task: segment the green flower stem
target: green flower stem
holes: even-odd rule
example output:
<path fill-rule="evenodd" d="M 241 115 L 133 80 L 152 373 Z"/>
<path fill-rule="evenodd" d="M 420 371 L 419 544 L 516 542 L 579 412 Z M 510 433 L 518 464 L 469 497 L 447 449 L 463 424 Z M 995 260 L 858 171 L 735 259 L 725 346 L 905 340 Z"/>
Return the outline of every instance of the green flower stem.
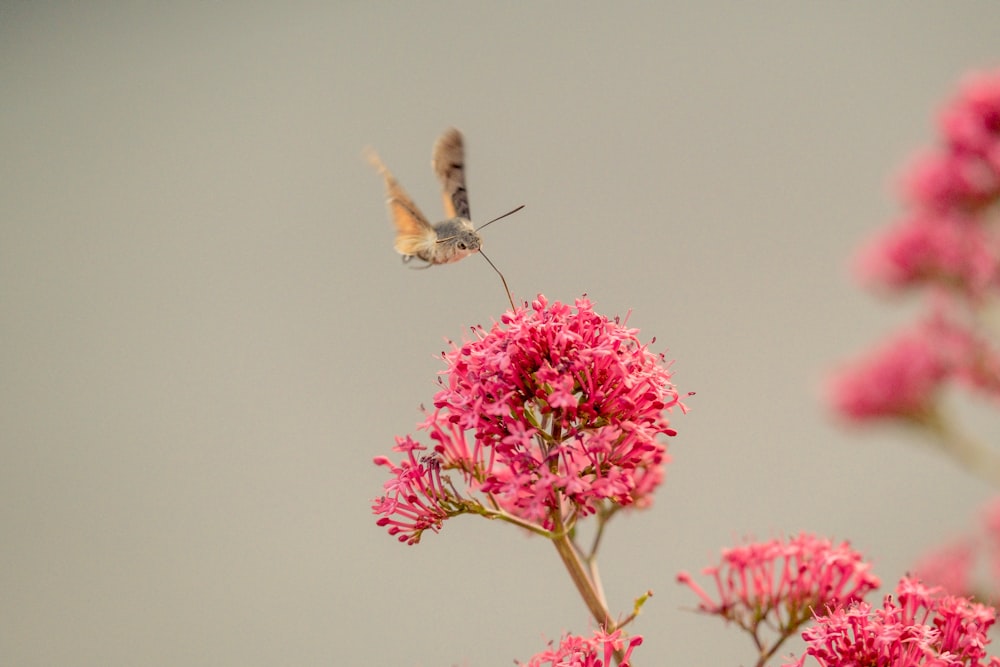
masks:
<path fill-rule="evenodd" d="M 542 527 L 501 510 L 494 510 L 480 506 L 472 511 L 488 519 L 505 521 L 513 524 L 546 538 L 555 539 L 556 535 Z"/>
<path fill-rule="evenodd" d="M 779 648 L 790 635 L 791 637 L 791 633 L 787 633 L 778 638 L 770 648 L 768 648 L 759 642 L 756 636 L 754 638 L 760 652 L 758 661 L 754 667 L 764 667 L 769 659 L 771 659 L 777 652 Z"/>
<path fill-rule="evenodd" d="M 567 532 L 563 529 L 561 515 L 556 509 L 552 515 L 557 528 L 552 540 L 576 587 L 592 616 L 606 632 L 611 633 L 618 627 L 611 617 L 595 585 L 588 575 L 584 566 Z M 618 650 L 614 654 L 616 664 L 620 664 L 624 656 L 624 651 Z"/>
<path fill-rule="evenodd" d="M 573 582 L 591 614 L 598 624 L 609 632 L 614 630 L 615 626 L 606 607 L 601 601 L 600 597 L 567 533 L 563 529 L 562 521 L 559 511 L 553 511 L 553 517 L 556 523 L 556 529 L 552 539 L 556 549 L 568 571 Z"/>
<path fill-rule="evenodd" d="M 595 515 L 597 527 L 592 543 L 588 552 L 578 548 L 575 542 L 573 544 L 578 554 L 583 554 L 583 561 L 589 573 L 589 577 L 600 600 L 606 608 L 607 604 L 597 565 L 597 554 L 608 520 L 616 513 L 620 506 L 603 504 Z"/>
<path fill-rule="evenodd" d="M 995 487 L 1000 487 L 1000 452 L 965 434 L 947 420 L 939 410 L 931 409 L 925 412 L 912 416 L 911 420 L 915 425 L 925 428 L 934 439 L 938 446 L 967 470 Z"/>
<path fill-rule="evenodd" d="M 577 589 L 594 619 L 607 632 L 613 632 L 617 627 L 610 615 L 597 588 L 589 577 L 583 564 L 568 534 L 563 525 L 561 514 L 557 509 L 551 512 L 556 529 L 552 540 Z M 620 663 L 624 655 L 623 651 L 615 651 L 615 657 L 616 663 Z"/>

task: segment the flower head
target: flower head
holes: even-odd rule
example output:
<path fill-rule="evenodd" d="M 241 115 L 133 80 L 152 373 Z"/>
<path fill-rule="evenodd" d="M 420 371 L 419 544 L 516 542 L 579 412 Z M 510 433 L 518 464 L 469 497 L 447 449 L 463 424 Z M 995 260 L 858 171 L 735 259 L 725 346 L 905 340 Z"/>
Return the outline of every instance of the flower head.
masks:
<path fill-rule="evenodd" d="M 1000 194 L 1000 183 L 998 177 L 1000 164 L 993 164 L 976 155 L 946 149 L 942 151 L 928 151 L 914 158 L 901 177 L 903 198 L 910 204 L 929 213 L 946 213 L 950 211 L 965 214 L 974 214 L 983 209 Z"/>
<path fill-rule="evenodd" d="M 385 456 L 376 457 L 375 464 L 389 468 L 393 476 L 384 486 L 386 494 L 374 500 L 372 507 L 374 513 L 382 516 L 377 522 L 379 526 L 388 527 L 388 532 L 403 542 L 416 543 L 423 531 L 429 529 L 437 531 L 446 518 L 463 512 L 464 508 L 461 500 L 442 479 L 440 462 L 436 458 L 425 456 L 418 459 L 416 453 L 427 448 L 409 438 L 397 438 L 397 445 L 393 450 L 406 453 L 406 459 L 396 466 Z"/>
<path fill-rule="evenodd" d="M 822 613 L 828 608 L 862 599 L 867 593 L 880 585 L 879 579 L 870 573 L 870 565 L 845 542 L 835 546 L 830 540 L 803 533 L 795 538 L 747 544 L 723 550 L 721 564 L 703 569 L 703 573 L 714 578 L 718 599 L 714 599 L 685 572 L 678 574 L 678 581 L 687 585 L 701 598 L 700 611 L 719 616 L 756 635 L 762 622 L 774 628 L 784 637 L 816 613 Z"/>
<path fill-rule="evenodd" d="M 908 201 L 928 210 L 974 213 L 982 210 L 1000 197 L 1000 71 L 973 73 L 962 83 L 956 96 L 946 104 L 939 117 L 939 127 L 944 139 L 941 147 L 918 158 L 903 177 L 903 194 Z"/>
<path fill-rule="evenodd" d="M 566 634 L 561 640 L 559 646 L 553 647 L 550 641 L 550 648 L 533 656 L 527 663 L 515 663 L 524 667 L 610 667 L 617 663 L 621 667 L 628 667 L 633 649 L 642 643 L 642 637 L 638 635 L 631 638 L 624 637 L 620 629 L 610 633 L 601 630 L 595 631 L 593 638 Z M 616 652 L 621 652 L 622 656 L 621 662 L 614 663 L 611 658 Z"/>
<path fill-rule="evenodd" d="M 445 353 L 440 391 L 434 396 L 434 409 L 420 426 L 435 442 L 433 455 L 442 470 L 459 473 L 465 486 L 459 491 L 448 485 L 450 508 L 487 514 L 496 512 L 547 531 L 597 511 L 604 503 L 645 508 L 663 477 L 668 458 L 662 437 L 675 435 L 666 414 L 674 407 L 683 408 L 663 355 L 650 352 L 638 339 L 636 330 L 594 312 L 588 299 L 578 299 L 573 307 L 539 297 L 532 303 L 509 312 L 489 330 L 473 327 L 473 339 Z M 396 510 L 391 503 L 381 503 L 375 511 L 387 518 Z M 424 516 L 426 527 L 441 525 L 431 514 Z M 411 534 L 419 538 L 420 528 L 415 525 Z"/>
<path fill-rule="evenodd" d="M 953 150 L 993 158 L 1000 157 L 997 152 L 1000 147 L 1000 71 L 971 73 L 961 84 L 958 94 L 943 110 L 940 116 L 939 123 L 942 132 Z"/>
<path fill-rule="evenodd" d="M 991 608 L 956 596 L 938 596 L 939 589 L 927 588 L 914 579 L 902 578 L 897 588 L 898 602 L 887 596 L 881 609 L 874 609 L 864 602 L 842 605 L 828 614 L 817 616 L 813 625 L 801 634 L 808 646 L 801 658 L 785 667 L 802 667 L 810 656 L 820 667 L 852 667 L 862 665 L 902 667 L 959 667 L 1000 666 L 1000 659 L 986 656 L 985 647 L 989 642 L 986 631 L 995 622 L 995 611 Z"/>
<path fill-rule="evenodd" d="M 901 177 L 901 195 L 908 210 L 903 221 L 868 244 L 859 255 L 855 268 L 865 282 L 892 289 L 928 285 L 941 285 L 976 302 L 982 301 L 988 291 L 996 291 L 1000 284 L 1000 240 L 996 226 L 990 219 L 993 206 L 1000 198 L 1000 71 L 970 76 L 961 87 L 959 93 L 943 110 L 940 119 L 943 140 L 938 147 L 923 152 L 911 162 Z"/>
<path fill-rule="evenodd" d="M 988 338 L 965 326 L 949 319 L 940 309 L 892 337 L 858 360 L 845 366 L 830 378 L 827 387 L 827 399 L 834 412 L 851 421 L 860 422 L 893 417 L 920 419 L 932 412 L 942 388 L 952 381 L 970 390 L 995 400 L 1000 399 L 1000 353 Z"/>
<path fill-rule="evenodd" d="M 855 268 L 859 277 L 864 283 L 893 290 L 932 284 L 947 287 L 975 300 L 983 298 L 989 290 L 996 288 L 1000 279 L 1000 245 L 981 221 L 964 216 L 919 214 L 907 218 L 869 242 L 858 255 Z"/>
<path fill-rule="evenodd" d="M 863 358 L 843 368 L 830 379 L 828 386 L 828 400 L 835 412 L 853 421 L 862 421 L 887 417 L 907 417 L 919 415 L 930 409 L 936 400 L 938 390 L 950 375 L 953 364 L 946 348 L 941 345 L 941 330 L 931 323 L 922 323 L 894 336 Z"/>
<path fill-rule="evenodd" d="M 969 76 L 941 113 L 939 144 L 917 157 L 903 174 L 901 193 L 906 210 L 900 222 L 868 243 L 858 255 L 854 268 L 864 283 L 893 292 L 923 287 L 931 308 L 924 321 L 909 328 L 856 363 L 840 371 L 829 384 L 829 401 L 837 412 L 855 422 L 895 416 L 919 421 L 933 416 L 940 388 L 953 381 L 991 398 L 1000 397 L 1000 352 L 984 332 L 984 313 L 1000 291 L 1000 226 L 996 223 L 1000 197 L 1000 70 Z"/>

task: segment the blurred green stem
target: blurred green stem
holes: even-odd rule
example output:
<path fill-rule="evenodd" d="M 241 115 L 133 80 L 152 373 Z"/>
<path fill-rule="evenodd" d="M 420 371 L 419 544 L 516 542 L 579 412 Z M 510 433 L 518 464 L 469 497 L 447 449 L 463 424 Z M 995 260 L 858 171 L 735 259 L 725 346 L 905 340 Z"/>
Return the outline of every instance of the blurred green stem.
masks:
<path fill-rule="evenodd" d="M 911 417 L 914 424 L 927 430 L 939 447 L 968 471 L 994 486 L 1000 488 L 1000 453 L 982 442 L 963 433 L 956 427 L 937 409 L 931 409 L 927 411 Z"/>

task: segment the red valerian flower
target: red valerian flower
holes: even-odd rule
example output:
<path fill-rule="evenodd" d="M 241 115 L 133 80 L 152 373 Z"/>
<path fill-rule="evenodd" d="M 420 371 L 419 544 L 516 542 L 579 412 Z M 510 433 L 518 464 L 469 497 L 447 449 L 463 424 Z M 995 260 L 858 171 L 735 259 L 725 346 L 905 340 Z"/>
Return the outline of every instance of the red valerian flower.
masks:
<path fill-rule="evenodd" d="M 804 533 L 790 539 L 751 543 L 723 550 L 721 564 L 703 569 L 703 573 L 714 578 L 717 600 L 697 584 L 687 572 L 680 572 L 677 577 L 678 581 L 689 586 L 700 598 L 699 610 L 735 623 L 755 636 L 760 647 L 766 642 L 758 634 L 761 624 L 771 628 L 784 638 L 817 613 L 839 605 L 857 601 L 880 585 L 879 579 L 870 572 L 870 566 L 846 541 L 837 546 L 827 539 Z"/>
<path fill-rule="evenodd" d="M 1000 70 L 968 75 L 953 99 L 946 104 L 939 118 L 940 141 L 913 160 L 901 179 L 901 199 L 906 210 L 897 224 L 875 237 L 860 250 L 853 268 L 863 283 L 892 293 L 919 288 L 929 297 L 930 315 L 833 377 L 828 398 L 835 411 L 855 422 L 896 416 L 935 425 L 933 412 L 940 388 L 954 382 L 993 399 L 1000 397 L 1000 352 L 988 334 L 988 308 L 1000 292 L 1000 226 L 996 223 L 1000 197 Z"/>
<path fill-rule="evenodd" d="M 921 321 L 899 332 L 864 356 L 844 366 L 829 378 L 826 389 L 828 403 L 835 413 L 851 421 L 862 422 L 887 418 L 922 419 L 933 410 L 941 389 L 950 382 L 958 383 L 969 390 L 995 400 L 1000 399 L 1000 354 L 988 338 L 948 318 L 941 312 L 934 312 Z"/>
<path fill-rule="evenodd" d="M 539 532 L 568 528 L 577 519 L 595 513 L 607 503 L 641 508 L 650 505 L 652 493 L 662 480 L 668 458 L 662 436 L 676 435 L 666 415 L 675 407 L 684 410 L 663 355 L 650 352 L 637 338 L 637 331 L 595 312 L 587 298 L 577 299 L 573 307 L 539 297 L 532 303 L 507 312 L 490 330 L 473 327 L 474 338 L 442 355 L 447 366 L 431 412 L 421 426 L 435 443 L 433 452 L 420 463 L 413 458 L 409 465 L 421 468 L 421 475 L 402 465 L 392 472 L 408 476 L 387 485 L 387 495 L 372 506 L 383 522 L 415 542 L 426 527 L 440 527 L 441 515 L 472 512 L 509 520 Z M 438 483 L 430 468 L 460 474 L 463 484 Z M 402 524 L 392 517 L 401 506 L 407 509 Z M 427 509 L 416 520 L 412 515 L 418 505 Z M 429 493 L 425 504 L 412 499 Z"/>
<path fill-rule="evenodd" d="M 981 156 L 994 160 L 1000 157 L 1000 71 L 973 73 L 967 76 L 960 86 L 958 94 L 943 110 L 940 117 L 939 125 L 952 150 Z M 1000 173 L 1000 161 L 994 163 Z"/>
<path fill-rule="evenodd" d="M 908 203 L 931 214 L 953 212 L 972 216 L 985 208 L 1000 195 L 1000 163 L 992 164 L 981 157 L 970 153 L 947 150 L 943 152 L 925 152 L 914 158 L 901 177 L 903 196 Z"/>
<path fill-rule="evenodd" d="M 1000 70 L 970 74 L 961 84 L 957 95 L 946 104 L 939 117 L 939 127 L 944 140 L 939 148 L 918 158 L 903 176 L 903 195 L 907 201 L 930 211 L 950 211 L 974 214 L 985 209 L 1000 196 Z"/>
<path fill-rule="evenodd" d="M 942 111 L 940 124 L 944 142 L 914 158 L 901 177 L 901 195 L 908 210 L 901 222 L 863 247 L 856 263 L 856 270 L 865 283 L 894 290 L 918 286 L 942 285 L 977 303 L 1000 286 L 1000 236 L 990 213 L 1000 196 L 1000 71 L 968 77 L 956 97 Z"/>
<path fill-rule="evenodd" d="M 903 577 L 897 587 L 898 603 L 888 596 L 879 610 L 864 602 L 843 605 L 829 613 L 817 617 L 813 625 L 801 634 L 808 647 L 800 658 L 784 667 L 803 667 L 809 657 L 822 667 L 854 667 L 864 665 L 892 667 L 1000 667 L 1000 659 L 986 656 L 985 646 L 990 642 L 986 632 L 995 621 L 994 608 L 975 603 L 969 599 L 947 595 L 939 596 L 940 589 L 925 587 L 916 580 Z"/>
<path fill-rule="evenodd" d="M 412 543 L 425 529 L 439 530 L 443 520 L 463 510 L 461 501 L 452 494 L 441 477 L 441 465 L 434 457 L 417 458 L 416 452 L 427 449 L 410 438 L 397 438 L 397 445 L 393 450 L 406 453 L 406 459 L 396 466 L 385 456 L 376 457 L 374 461 L 377 465 L 388 467 L 394 477 L 383 485 L 387 494 L 376 499 L 372 507 L 375 513 L 383 516 L 377 522 L 379 526 L 387 526 L 390 534 L 399 536 L 400 541 Z"/>
<path fill-rule="evenodd" d="M 982 224 L 982 220 L 960 215 L 937 215 L 918 214 L 909 217 L 873 238 L 858 254 L 854 269 L 863 283 L 891 291 L 897 291 L 916 286 L 941 285 L 957 292 L 975 302 L 980 301 L 1000 285 L 1000 243 L 996 238 L 996 232 Z"/>
<path fill-rule="evenodd" d="M 939 389 L 951 375 L 956 365 L 949 348 L 941 344 L 943 340 L 941 329 L 930 322 L 923 322 L 897 334 L 860 359 L 846 366 L 830 378 L 827 389 L 828 401 L 836 413 L 850 420 L 859 421 L 890 417 L 915 417 L 927 412 L 935 403 Z"/>
<path fill-rule="evenodd" d="M 638 635 L 630 638 L 624 637 L 620 629 L 610 633 L 598 629 L 591 638 L 567 634 L 563 637 L 558 647 L 553 647 L 550 642 L 550 648 L 533 656 L 527 663 L 515 663 L 524 667 L 611 667 L 616 664 L 620 667 L 628 667 L 633 649 L 642 643 L 642 637 Z M 616 663 L 612 662 L 612 657 L 616 651 L 623 652 L 621 662 Z"/>

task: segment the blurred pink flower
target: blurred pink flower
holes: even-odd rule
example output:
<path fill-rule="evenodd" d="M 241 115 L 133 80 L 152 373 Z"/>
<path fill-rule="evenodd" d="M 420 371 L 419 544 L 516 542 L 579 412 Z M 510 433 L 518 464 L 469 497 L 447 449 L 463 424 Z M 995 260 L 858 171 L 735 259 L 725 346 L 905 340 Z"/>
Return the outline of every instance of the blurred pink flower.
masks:
<path fill-rule="evenodd" d="M 703 569 L 703 573 L 714 578 L 718 599 L 714 599 L 685 572 L 678 573 L 677 579 L 691 588 L 700 598 L 699 610 L 705 613 L 717 615 L 755 634 L 762 622 L 785 637 L 814 614 L 822 614 L 829 608 L 861 600 L 866 594 L 880 585 L 879 579 L 870 573 L 870 565 L 845 542 L 835 546 L 830 540 L 803 533 L 791 539 L 754 543 L 723 550 L 721 564 Z"/>
<path fill-rule="evenodd" d="M 943 138 L 938 147 L 916 158 L 902 177 L 902 196 L 909 209 L 902 221 L 869 242 L 856 257 L 855 270 L 863 282 L 892 291 L 916 287 L 929 287 L 930 315 L 833 376 L 828 384 L 827 399 L 834 411 L 854 422 L 889 417 L 917 418 L 929 416 L 941 387 L 951 380 L 992 399 L 1000 399 L 1000 351 L 984 332 L 982 313 L 1000 291 L 1000 226 L 996 225 L 997 203 L 1000 199 L 1000 70 L 969 76 L 939 116 Z"/>
<path fill-rule="evenodd" d="M 1000 495 L 985 504 L 982 510 L 982 523 L 989 538 L 993 540 L 1000 546 Z"/>
<path fill-rule="evenodd" d="M 524 667 L 603 667 L 613 667 L 614 663 L 621 667 L 628 667 L 633 649 L 642 643 L 642 637 L 638 635 L 630 638 L 624 637 L 620 629 L 608 634 L 602 630 L 595 631 L 594 636 L 590 638 L 567 634 L 562 639 L 558 647 L 552 647 L 551 641 L 549 649 L 535 655 L 526 663 L 515 662 Z M 616 651 L 622 651 L 623 657 L 621 663 L 615 663 L 611 660 Z"/>
<path fill-rule="evenodd" d="M 986 503 L 982 511 L 982 524 L 986 537 L 987 556 L 990 570 L 993 578 L 992 592 L 995 596 L 1000 590 L 1000 496 Z"/>
<path fill-rule="evenodd" d="M 947 318 L 939 309 L 920 322 L 898 333 L 859 359 L 844 366 L 829 378 L 826 389 L 826 401 L 835 413 L 851 421 L 859 422 L 885 418 L 919 418 L 931 410 L 941 389 L 950 381 L 959 382 L 968 389 L 994 400 L 1000 399 L 1000 353 L 988 339 Z"/>
<path fill-rule="evenodd" d="M 836 413 L 850 420 L 861 421 L 889 417 L 912 417 L 926 412 L 933 404 L 938 390 L 947 378 L 954 365 L 951 353 L 942 344 L 941 330 L 932 323 L 924 322 L 899 333 L 860 359 L 844 367 L 830 378 L 827 387 L 827 401 Z"/>
<path fill-rule="evenodd" d="M 930 586 L 937 586 L 949 594 L 959 596 L 968 596 L 972 594 L 971 576 L 977 551 L 975 540 L 970 537 L 963 537 L 936 548 L 924 554 L 913 567 L 912 576 Z"/>
<path fill-rule="evenodd" d="M 429 461 L 391 468 L 400 478 L 399 489 L 373 507 L 381 523 L 405 507 L 404 525 L 394 520 L 385 524 L 408 535 L 410 543 L 418 541 L 423 528 L 440 526 L 442 512 L 452 515 L 484 508 L 501 511 L 544 529 L 594 513 L 605 500 L 623 506 L 646 507 L 663 477 L 668 455 L 660 436 L 674 436 L 667 415 L 675 406 L 684 410 L 663 355 L 650 352 L 636 337 L 637 331 L 594 312 L 588 299 L 578 299 L 573 307 L 539 297 L 531 304 L 506 313 L 490 330 L 473 327 L 474 339 L 442 355 L 447 365 L 441 390 L 434 397 L 435 409 L 420 426 L 436 443 L 431 457 L 442 470 L 456 471 L 463 479 L 465 489 L 435 482 Z M 414 520 L 414 499 L 430 490 L 426 512 Z M 415 475 L 413 465 L 424 471 Z"/>
<path fill-rule="evenodd" d="M 955 211 L 961 213 L 975 213 L 982 210 L 1000 197 L 1000 70 L 972 74 L 963 81 L 956 96 L 944 106 L 939 117 L 939 125 L 944 141 L 940 150 L 919 155 L 904 173 L 902 180 L 903 195 L 906 200 L 931 211 Z"/>
<path fill-rule="evenodd" d="M 869 241 L 860 251 L 855 262 L 855 271 L 864 284 L 896 290 L 908 287 L 935 284 L 958 290 L 972 299 L 980 299 L 1000 282 L 1000 261 L 997 240 L 990 237 L 985 226 L 979 221 L 965 216 L 917 214 L 908 218 Z"/>
<path fill-rule="evenodd" d="M 897 587 L 898 603 L 894 602 L 892 596 L 887 596 L 881 609 L 876 609 L 864 602 L 843 605 L 829 613 L 817 616 L 813 625 L 801 634 L 808 645 L 803 655 L 785 667 L 802 667 L 810 657 L 821 667 L 859 667 L 864 666 L 907 667 L 959 667 L 1000 666 L 1000 659 L 986 656 L 985 646 L 990 642 L 986 632 L 995 620 L 995 610 L 962 597 L 937 595 L 938 589 L 927 588 L 914 579 L 902 578 Z"/>
<path fill-rule="evenodd" d="M 951 212 L 966 214 L 976 213 L 996 199 L 1000 190 L 1000 171 L 996 164 L 992 164 L 981 156 L 963 152 L 928 152 L 917 155 L 904 170 L 900 178 L 902 196 L 906 202 L 932 214 Z"/>
<path fill-rule="evenodd" d="M 942 109 L 939 121 L 941 130 L 950 145 L 954 150 L 986 156 L 995 155 L 1000 143 L 1000 70 L 989 72 L 978 72 L 968 75 L 960 85 L 958 95 Z"/>

